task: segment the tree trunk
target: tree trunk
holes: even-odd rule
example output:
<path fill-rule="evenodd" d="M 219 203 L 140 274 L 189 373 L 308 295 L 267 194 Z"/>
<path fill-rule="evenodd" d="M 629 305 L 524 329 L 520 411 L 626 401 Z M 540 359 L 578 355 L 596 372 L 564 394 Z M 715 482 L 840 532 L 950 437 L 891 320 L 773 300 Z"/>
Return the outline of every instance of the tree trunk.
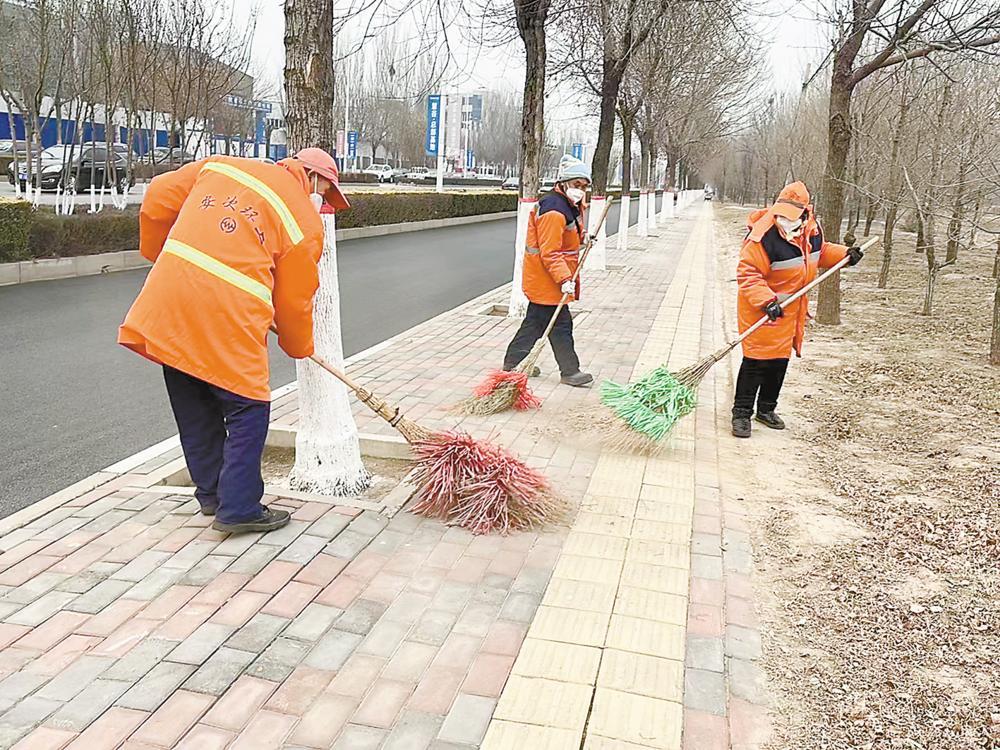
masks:
<path fill-rule="evenodd" d="M 955 262 L 958 258 L 965 206 L 965 192 L 967 185 L 967 175 L 969 164 L 969 156 L 972 152 L 972 148 L 962 148 L 954 202 L 948 228 L 948 237 L 946 255 L 946 262 Z"/>
<path fill-rule="evenodd" d="M 996 279 L 1000 279 L 1000 237 L 998 237 L 997 242 L 997 247 L 995 256 L 992 276 Z"/>
<path fill-rule="evenodd" d="M 883 239 L 883 255 L 877 283 L 878 288 L 882 289 L 886 288 L 890 272 L 892 257 L 894 229 L 898 213 L 898 204 L 893 201 L 886 215 Z"/>
<path fill-rule="evenodd" d="M 970 250 L 975 247 L 976 237 L 979 223 L 981 219 L 983 195 L 983 190 L 977 190 L 974 211 L 969 233 L 968 245 L 967 246 Z"/>
<path fill-rule="evenodd" d="M 291 480 L 294 487 L 308 491 L 334 495 L 358 494 L 369 486 L 371 478 L 361 459 L 359 440 L 346 387 L 312 361 L 301 360 L 296 363 L 301 421 L 296 439 L 296 458 Z M 332 153 L 336 141 L 333 117 L 333 0 L 285 0 L 285 94 L 288 105 L 285 113 L 290 153 L 307 146 L 316 146 Z M 319 267 L 319 289 L 314 301 L 314 333 L 316 353 L 338 368 L 344 367 L 337 265 L 334 214 L 321 215 L 324 229 L 324 248 Z M 316 195 L 313 199 L 318 210 L 322 200 Z"/>
<path fill-rule="evenodd" d="M 864 236 L 868 238 L 871 234 L 871 229 L 877 214 L 880 201 L 870 194 L 867 201 L 865 216 L 865 223 Z"/>
<path fill-rule="evenodd" d="M 828 127 L 828 154 L 822 189 L 821 213 L 826 239 L 830 241 L 838 241 L 841 235 L 844 198 L 844 178 L 852 141 L 851 124 L 851 101 L 853 93 L 850 64 L 840 60 L 838 55 L 831 80 Z M 841 300 L 840 275 L 839 271 L 819 286 L 816 321 L 823 324 L 839 325 L 841 321 L 840 314 Z"/>
<path fill-rule="evenodd" d="M 539 193 L 542 152 L 544 145 L 544 103 L 547 54 L 546 29 L 550 0 L 514 0 L 514 4 L 519 34 L 524 44 L 526 72 L 523 91 L 520 148 L 520 176 L 518 213 L 516 227 L 511 292 L 508 308 L 508 317 L 524 317 L 528 302 L 522 287 L 523 263 L 529 218 L 537 203 Z"/>
<path fill-rule="evenodd" d="M 290 155 L 305 147 L 316 146 L 332 153 L 335 148 L 333 42 L 333 0 L 286 0 L 284 8 L 285 16 L 285 81 L 287 141 Z"/>
<path fill-rule="evenodd" d="M 902 188 L 901 182 L 900 153 L 902 138 L 906 125 L 911 103 L 904 83 L 904 87 L 900 104 L 900 111 L 894 130 L 890 157 L 888 194 L 889 206 L 886 216 L 883 241 L 883 257 L 878 280 L 878 288 L 886 288 L 890 272 L 893 246 L 893 234 L 898 215 L 899 204 Z"/>
<path fill-rule="evenodd" d="M 603 67 L 598 138 L 592 161 L 592 182 L 594 195 L 605 195 L 607 191 L 610 156 L 614 140 L 616 106 L 622 78 L 622 72 L 617 59 L 608 56 L 606 51 Z"/>
<path fill-rule="evenodd" d="M 1000 366 L 1000 274 L 996 273 L 1000 265 L 1000 239 L 998 239 L 998 244 L 994 276 L 997 281 L 995 289 L 993 311 L 991 343 L 990 356 L 989 360 L 991 365 Z"/>
<path fill-rule="evenodd" d="M 623 148 L 622 159 L 622 196 L 630 195 L 631 187 L 631 181 L 632 159 L 631 149 L 632 137 L 632 123 L 631 118 L 621 115 Z"/>

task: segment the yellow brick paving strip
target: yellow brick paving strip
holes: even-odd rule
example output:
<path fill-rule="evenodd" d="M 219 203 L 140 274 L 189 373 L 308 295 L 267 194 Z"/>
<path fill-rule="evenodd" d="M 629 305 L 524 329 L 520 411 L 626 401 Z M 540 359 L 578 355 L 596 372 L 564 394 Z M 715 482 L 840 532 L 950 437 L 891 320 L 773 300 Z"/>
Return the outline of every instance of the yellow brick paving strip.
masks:
<path fill-rule="evenodd" d="M 666 455 L 651 458 L 602 452 L 548 587 L 502 693 L 482 746 L 483 750 L 628 750 L 632 748 L 680 749 L 681 745 L 685 631 L 690 571 L 690 546 L 695 493 L 694 418 L 681 423 Z M 711 234 L 711 220 L 704 214 L 696 224 L 633 371 L 633 380 L 666 361 L 673 370 L 694 362 L 699 354 L 706 283 L 705 256 Z"/>

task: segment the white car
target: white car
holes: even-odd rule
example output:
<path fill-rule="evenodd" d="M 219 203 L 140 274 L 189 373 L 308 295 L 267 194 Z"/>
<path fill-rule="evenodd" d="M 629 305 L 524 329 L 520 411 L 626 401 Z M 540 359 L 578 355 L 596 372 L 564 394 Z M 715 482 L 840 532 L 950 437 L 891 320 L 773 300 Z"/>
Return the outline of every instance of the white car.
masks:
<path fill-rule="evenodd" d="M 429 169 L 425 167 L 414 167 L 405 174 L 404 178 L 408 181 L 422 181 L 436 176 L 436 172 L 432 175 Z"/>
<path fill-rule="evenodd" d="M 393 168 L 387 164 L 375 164 L 363 170 L 364 174 L 374 175 L 377 179 L 379 183 L 387 182 L 391 182 L 393 177 Z"/>

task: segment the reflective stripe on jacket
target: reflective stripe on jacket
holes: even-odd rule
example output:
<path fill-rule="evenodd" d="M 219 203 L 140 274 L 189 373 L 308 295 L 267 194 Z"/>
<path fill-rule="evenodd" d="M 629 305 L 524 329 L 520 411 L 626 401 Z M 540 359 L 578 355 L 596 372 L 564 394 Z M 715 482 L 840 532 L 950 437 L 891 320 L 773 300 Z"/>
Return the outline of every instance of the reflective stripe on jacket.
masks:
<path fill-rule="evenodd" d="M 312 312 L 323 240 L 322 223 L 308 196 L 309 186 L 303 166 L 292 159 L 273 165 L 249 159 L 214 156 L 155 178 L 150 185 L 140 212 L 140 253 L 154 264 L 140 293 L 119 330 L 119 343 L 156 362 L 164 364 L 250 399 L 270 400 L 267 336 L 272 321 L 280 331 L 279 344 L 291 357 L 303 358 L 313 353 Z"/>
<path fill-rule="evenodd" d="M 791 295 L 816 278 L 818 269 L 831 267 L 846 256 L 846 246 L 824 241 L 822 230 L 810 211 L 810 216 L 800 236 L 792 243 L 781 236 L 776 224 L 767 229 L 754 224 L 767 213 L 760 210 L 751 214 L 749 223 L 760 236 L 759 242 L 748 236 L 741 249 L 737 272 L 738 292 L 737 303 L 739 332 L 745 331 L 762 317 L 764 307 L 779 295 Z M 767 323 L 742 343 L 744 356 L 756 359 L 781 359 L 790 357 L 793 350 L 800 357 L 808 312 L 808 296 L 803 296 L 785 308 L 783 317 Z"/>
<path fill-rule="evenodd" d="M 562 298 L 561 284 L 573 277 L 578 265 L 583 236 L 583 227 L 580 210 L 560 193 L 552 192 L 543 197 L 529 219 L 522 282 L 526 297 L 535 304 L 558 305 Z M 573 299 L 580 299 L 580 283 L 578 278 Z"/>

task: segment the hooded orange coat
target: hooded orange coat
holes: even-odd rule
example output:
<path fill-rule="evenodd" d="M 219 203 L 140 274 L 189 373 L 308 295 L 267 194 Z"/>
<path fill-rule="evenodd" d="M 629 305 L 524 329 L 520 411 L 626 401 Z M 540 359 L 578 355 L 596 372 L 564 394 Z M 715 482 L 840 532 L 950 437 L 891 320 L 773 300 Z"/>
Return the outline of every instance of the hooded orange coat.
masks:
<path fill-rule="evenodd" d="M 815 279 L 819 268 L 830 268 L 846 256 L 846 246 L 825 241 L 821 227 L 815 218 L 806 193 L 804 208 L 799 207 L 797 213 L 807 212 L 802 232 L 792 243 L 782 237 L 775 222 L 775 213 L 785 215 L 786 210 L 764 209 L 753 212 L 749 218 L 750 229 L 741 249 L 737 273 L 738 290 L 737 305 L 739 332 L 744 332 L 762 317 L 764 307 L 780 295 L 791 295 Z M 808 298 L 803 296 L 785 308 L 783 316 L 764 325 L 742 343 L 744 356 L 755 359 L 789 359 L 793 350 L 800 357 L 808 312 Z M 791 202 L 785 194 L 792 187 L 804 186 L 797 182 L 782 191 L 786 204 Z M 802 195 L 793 196 L 794 205 L 799 206 Z"/>
<path fill-rule="evenodd" d="M 119 343 L 156 362 L 163 364 L 250 399 L 270 400 L 267 336 L 272 321 L 280 331 L 279 344 L 288 355 L 299 359 L 313 354 L 313 298 L 318 286 L 318 263 L 323 247 L 323 225 L 308 196 L 309 184 L 302 164 L 288 159 L 276 165 L 232 157 L 211 157 L 155 178 L 150 185 L 140 212 L 140 253 L 154 264 L 140 293 L 119 329 Z"/>
<path fill-rule="evenodd" d="M 524 294 L 534 304 L 556 306 L 562 299 L 561 284 L 573 277 L 579 263 L 579 254 L 584 233 L 580 210 L 560 193 L 552 192 L 543 197 L 529 219 L 522 279 Z M 580 294 L 580 282 L 578 277 L 573 299 L 578 299 Z"/>

